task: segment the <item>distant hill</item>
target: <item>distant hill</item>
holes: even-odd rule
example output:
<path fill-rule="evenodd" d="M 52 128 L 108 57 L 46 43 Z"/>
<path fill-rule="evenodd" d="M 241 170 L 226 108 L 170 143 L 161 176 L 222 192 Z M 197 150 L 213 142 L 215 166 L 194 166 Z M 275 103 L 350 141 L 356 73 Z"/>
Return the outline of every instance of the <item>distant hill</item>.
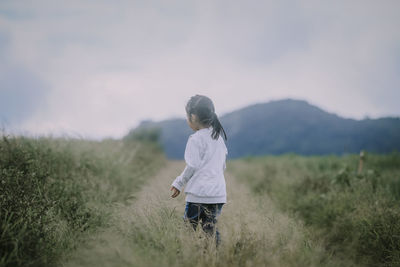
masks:
<path fill-rule="evenodd" d="M 250 155 L 281 154 L 291 152 L 304 155 L 312 155 L 358 153 L 363 149 L 371 152 L 386 153 L 396 150 L 400 152 L 400 118 L 387 118 L 358 120 L 342 118 L 334 114 L 328 113 L 317 107 L 300 100 L 285 99 L 266 103 L 252 105 L 224 115 L 219 118 L 228 136 L 227 146 L 229 151 L 229 158 L 235 158 Z M 128 133 L 127 138 L 145 129 L 159 129 L 159 138 L 168 158 L 182 159 L 188 136 L 193 133 L 184 119 L 171 119 L 158 122 L 144 121 L 139 126 Z"/>

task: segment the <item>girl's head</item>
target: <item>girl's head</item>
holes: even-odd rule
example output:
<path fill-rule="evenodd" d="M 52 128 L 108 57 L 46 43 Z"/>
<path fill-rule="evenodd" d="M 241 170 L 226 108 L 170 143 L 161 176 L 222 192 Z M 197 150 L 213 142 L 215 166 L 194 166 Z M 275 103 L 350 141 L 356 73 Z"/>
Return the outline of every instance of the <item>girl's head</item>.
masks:
<path fill-rule="evenodd" d="M 217 140 L 222 130 L 225 140 L 227 140 L 227 136 L 216 114 L 215 115 L 215 110 L 214 105 L 211 99 L 206 96 L 200 95 L 192 96 L 186 105 L 186 110 L 188 121 L 192 124 L 199 125 L 203 127 L 207 127 L 211 126 L 213 127 L 212 138 Z"/>

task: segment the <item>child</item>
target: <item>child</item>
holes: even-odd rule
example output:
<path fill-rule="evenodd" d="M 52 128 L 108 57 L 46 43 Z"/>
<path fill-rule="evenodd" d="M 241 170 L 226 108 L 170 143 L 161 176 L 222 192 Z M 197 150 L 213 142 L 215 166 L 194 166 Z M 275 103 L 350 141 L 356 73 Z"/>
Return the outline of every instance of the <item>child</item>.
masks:
<path fill-rule="evenodd" d="M 220 236 L 216 226 L 218 214 L 220 215 L 223 204 L 226 203 L 226 188 L 224 174 L 226 167 L 226 156 L 228 152 L 224 142 L 220 135 L 223 132 L 225 140 L 227 140 L 226 134 L 215 112 L 215 108 L 211 99 L 205 96 L 199 95 L 192 96 L 186 105 L 187 121 L 188 125 L 196 132 L 189 137 L 187 142 L 184 156 L 186 164 L 185 168 L 181 174 L 173 182 L 171 188 L 173 198 L 177 197 L 180 193 L 185 185 L 186 205 L 184 216 L 185 221 L 189 221 L 195 230 L 200 220 L 202 228 L 208 235 L 212 236 L 215 233 L 217 247 L 220 242 Z"/>

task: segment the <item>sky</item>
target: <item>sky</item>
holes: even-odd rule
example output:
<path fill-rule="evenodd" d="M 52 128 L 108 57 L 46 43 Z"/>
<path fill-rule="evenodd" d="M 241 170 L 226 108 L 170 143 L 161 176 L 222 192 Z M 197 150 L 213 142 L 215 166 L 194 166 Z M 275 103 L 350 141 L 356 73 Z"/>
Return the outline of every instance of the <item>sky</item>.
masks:
<path fill-rule="evenodd" d="M 365 0 L 339 1 L 290 0 L 268 1 L 204 0 L 138 1 L 78 0 L 61 1 L 55 0 L 0 0 L 0 127 L 8 132 L 27 135 L 58 135 L 98 139 L 111 137 L 119 139 L 143 120 L 160 120 L 185 117 L 185 104 L 192 95 L 201 94 L 209 96 L 215 103 L 216 113 L 220 116 L 252 104 L 288 98 L 304 100 L 327 111 L 347 118 L 362 119 L 366 117 L 400 116 L 400 20 L 398 15 L 400 0 L 375 1 Z"/>

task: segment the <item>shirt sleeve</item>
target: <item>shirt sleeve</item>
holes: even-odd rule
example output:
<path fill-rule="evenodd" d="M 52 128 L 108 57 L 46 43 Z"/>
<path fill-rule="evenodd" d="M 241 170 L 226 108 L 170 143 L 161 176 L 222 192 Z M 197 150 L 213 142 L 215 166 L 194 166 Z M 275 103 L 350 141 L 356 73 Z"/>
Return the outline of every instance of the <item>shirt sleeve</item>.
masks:
<path fill-rule="evenodd" d="M 223 169 L 225 172 L 226 168 L 226 158 L 228 154 L 228 150 L 225 144 L 224 143 L 225 153 L 225 160 L 223 164 Z"/>
<path fill-rule="evenodd" d="M 185 161 L 187 165 L 197 170 L 200 166 L 201 162 L 201 150 L 200 143 L 195 138 L 191 136 L 188 140 L 185 151 L 184 156 Z"/>
<path fill-rule="evenodd" d="M 186 166 L 183 172 L 173 181 L 172 186 L 179 190 L 180 191 L 182 191 L 182 189 L 190 179 L 193 175 L 195 173 L 195 169 L 187 165 Z"/>
<path fill-rule="evenodd" d="M 191 136 L 188 140 L 185 151 L 184 156 L 186 164 L 184 171 L 173 181 L 172 185 L 180 191 L 182 191 L 182 189 L 187 183 L 194 174 L 199 167 L 201 162 L 201 157 L 200 146 L 198 142 Z"/>

